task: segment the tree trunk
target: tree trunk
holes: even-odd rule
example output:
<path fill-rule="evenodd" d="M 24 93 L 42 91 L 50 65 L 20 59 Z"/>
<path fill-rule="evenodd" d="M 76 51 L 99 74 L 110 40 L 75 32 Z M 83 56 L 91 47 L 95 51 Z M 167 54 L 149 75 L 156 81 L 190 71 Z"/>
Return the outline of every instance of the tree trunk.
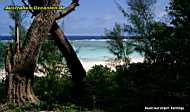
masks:
<path fill-rule="evenodd" d="M 77 103 L 76 101 L 78 101 L 80 96 L 81 90 L 81 85 L 83 82 L 84 77 L 86 76 L 86 72 L 83 67 L 78 57 L 77 56 L 77 55 L 73 48 L 67 39 L 64 35 L 64 33 L 61 28 L 60 28 L 56 22 L 55 21 L 50 31 L 51 34 L 54 40 L 55 40 L 58 47 L 63 54 L 65 58 L 70 71 L 72 76 L 73 84 L 74 84 L 71 91 L 72 91 L 73 101 L 75 101 L 75 103 Z"/>
<path fill-rule="evenodd" d="M 35 69 L 38 56 L 41 46 L 44 41 L 48 36 L 48 32 L 49 32 L 52 25 L 55 20 L 55 16 L 56 11 L 52 10 L 46 10 L 42 11 L 37 15 L 33 21 L 33 22 L 27 33 L 27 40 L 23 49 L 18 52 L 11 47 L 7 50 L 6 66 L 7 76 L 6 82 L 7 86 L 7 97 L 9 102 L 13 102 L 19 105 L 25 104 L 27 102 L 32 103 L 36 103 L 38 100 L 33 91 L 32 84 Z M 50 0 L 49 3 L 53 6 L 58 6 L 59 3 L 58 0 Z"/>
<path fill-rule="evenodd" d="M 6 90 L 8 102 L 13 103 L 20 105 L 24 104 L 25 102 L 29 102 L 34 103 L 38 100 L 35 96 L 33 92 L 33 90 L 31 84 L 32 77 L 27 77 L 27 74 L 22 74 L 21 76 L 21 73 L 19 74 L 12 72 L 12 68 L 14 63 L 14 57 L 12 56 L 21 55 L 19 54 L 14 54 L 14 50 L 12 46 L 12 44 L 9 48 L 8 50 L 7 48 L 6 63 L 5 61 L 6 65 L 5 68 L 7 73 L 6 80 Z M 17 48 L 16 50 L 18 50 Z"/>
<path fill-rule="evenodd" d="M 6 64 L 7 77 L 6 80 L 6 86 L 7 98 L 9 102 L 13 102 L 17 104 L 17 105 L 21 105 L 27 102 L 31 103 L 35 103 L 39 100 L 38 99 L 34 94 L 32 86 L 32 82 L 34 74 L 34 71 L 38 57 L 39 51 L 43 42 L 48 36 L 48 32 L 52 32 L 51 33 L 57 43 L 58 46 L 61 51 L 64 55 L 71 72 L 73 81 L 74 81 L 76 86 L 75 87 L 79 86 L 81 81 L 82 81 L 86 74 L 86 73 L 76 54 L 74 50 L 67 39 L 65 37 L 64 39 L 64 34 L 55 21 L 55 20 L 60 18 L 66 15 L 70 12 L 73 11 L 76 6 L 78 6 L 78 3 L 72 3 L 66 10 L 68 11 L 63 11 L 63 13 L 56 13 L 56 11 L 51 10 L 39 11 L 27 33 L 27 39 L 23 46 L 25 48 L 21 49 L 20 50 L 19 45 L 15 51 L 11 45 L 7 51 Z M 48 4 L 52 6 L 58 6 L 59 2 L 58 0 L 48 0 Z"/>
<path fill-rule="evenodd" d="M 64 33 L 61 28 L 60 28 L 56 22 L 55 21 L 50 31 L 51 34 L 53 38 L 56 42 L 58 47 L 63 54 L 65 58 L 70 71 L 72 76 L 72 78 L 74 82 L 78 82 L 82 81 L 85 76 L 86 76 L 86 72 L 83 67 L 78 57 L 77 56 L 77 55 L 73 48 L 67 39 L 66 37 L 65 39 Z"/>

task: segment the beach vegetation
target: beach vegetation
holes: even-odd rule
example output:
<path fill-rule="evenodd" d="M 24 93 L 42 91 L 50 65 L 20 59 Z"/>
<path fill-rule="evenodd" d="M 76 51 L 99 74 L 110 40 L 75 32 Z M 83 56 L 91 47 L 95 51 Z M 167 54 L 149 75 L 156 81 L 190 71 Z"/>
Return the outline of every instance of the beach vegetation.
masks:
<path fill-rule="evenodd" d="M 0 53 L 1 51 L 0 56 L 0 68 L 1 70 L 4 66 L 4 62 L 5 52 L 5 47 L 6 47 L 4 43 L 0 41 Z"/>
<path fill-rule="evenodd" d="M 93 66 L 87 73 L 86 77 L 81 78 L 84 80 L 80 81 L 81 77 L 75 74 L 73 82 L 73 78 L 72 73 L 77 71 L 70 72 L 71 66 L 65 64 L 64 54 L 60 51 L 69 50 L 67 49 L 59 50 L 60 46 L 55 47 L 56 42 L 52 41 L 53 40 L 44 41 L 41 47 L 40 53 L 38 55 L 39 57 L 37 62 L 43 67 L 44 76 L 32 78 L 35 95 L 40 101 L 34 104 L 29 102 L 19 107 L 13 102 L 8 105 L 11 110 L 22 112 L 23 111 L 38 111 L 45 110 L 49 111 L 88 112 L 139 112 L 146 111 L 145 106 L 163 106 L 167 107 L 178 106 L 185 109 L 185 111 L 189 111 L 190 77 L 190 55 L 189 51 L 190 47 L 190 7 L 190 2 L 187 0 L 171 0 L 168 9 L 168 16 L 172 18 L 170 23 L 166 23 L 155 21 L 151 10 L 155 0 L 128 0 L 128 8 L 124 9 L 119 3 L 117 6 L 126 19 L 128 24 L 121 25 L 117 23 L 112 30 L 106 30 L 105 35 L 110 39 L 109 44 L 109 50 L 115 55 L 117 59 L 128 59 L 128 55 L 132 52 L 139 51 L 145 57 L 145 61 L 140 63 L 129 63 L 117 66 L 114 71 L 107 66 L 99 65 Z M 0 101 L 4 102 L 6 98 L 6 91 L 4 91 L 6 82 L 3 79 L 0 83 Z M 126 43 L 124 34 L 126 32 L 132 36 L 134 40 L 130 43 Z M 0 49 L 2 52 L 3 48 L 0 44 Z"/>
<path fill-rule="evenodd" d="M 116 4 L 117 6 L 126 20 L 126 22 L 121 25 L 117 23 L 115 25 L 113 29 L 111 30 L 107 30 L 105 31 L 105 35 L 109 40 L 108 41 L 109 45 L 109 49 L 116 57 L 127 61 L 124 62 L 130 63 L 130 60 L 129 55 L 135 51 L 140 53 L 144 57 L 144 61 L 148 62 L 152 62 L 152 61 L 154 57 L 154 42 L 155 38 L 153 36 L 153 32 L 155 27 L 155 22 L 154 20 L 152 7 L 157 2 L 154 0 L 148 0 L 150 1 L 144 0 L 130 0 L 126 2 L 128 7 L 124 8 L 117 1 Z"/>
<path fill-rule="evenodd" d="M 140 109 L 144 105 L 168 105 L 166 104 L 175 105 L 187 105 L 189 100 L 185 100 L 188 96 L 189 91 L 188 86 L 189 86 L 188 79 L 190 70 L 186 69 L 189 67 L 189 52 L 187 52 L 190 47 L 189 44 L 189 28 L 189 8 L 190 3 L 186 1 L 174 0 L 170 0 L 169 15 L 172 19 L 170 23 L 165 23 L 154 20 L 151 10 L 154 1 L 148 1 L 134 0 L 132 1 L 128 1 L 129 8 L 126 10 L 118 4 L 119 8 L 123 14 L 127 19 L 129 24 L 125 25 L 122 29 L 128 33 L 135 37 L 134 42 L 135 49 L 133 50 L 144 54 L 145 59 L 143 63 L 132 63 L 127 66 L 129 67 L 116 67 L 116 73 L 114 81 L 116 81 L 120 91 L 119 94 L 122 98 L 126 98 L 126 106 L 129 110 L 135 107 Z M 125 93 L 122 97 L 121 93 Z M 115 32 L 117 30 L 111 30 Z"/>
<path fill-rule="evenodd" d="M 23 44 L 26 38 L 27 28 L 26 30 L 25 24 L 25 20 L 27 16 L 27 13 L 23 11 L 10 11 L 9 14 L 10 18 L 14 21 L 18 20 L 16 21 L 18 21 L 19 31 L 20 46 Z M 10 25 L 9 28 L 10 28 L 10 32 L 9 32 L 12 37 L 16 37 L 15 33 L 16 31 L 15 25 Z M 15 42 L 14 40 L 13 43 Z"/>
<path fill-rule="evenodd" d="M 154 0 L 131 0 L 127 1 L 127 7 L 125 8 L 120 5 L 120 4 L 116 2 L 118 8 L 126 19 L 126 22 L 122 25 L 123 27 L 123 31 L 130 37 L 134 40 L 133 43 L 134 50 L 140 53 L 144 56 L 144 61 L 146 61 L 150 62 L 152 58 L 153 50 L 153 42 L 154 38 L 152 36 L 153 26 L 154 20 L 152 6 L 157 2 Z"/>
<path fill-rule="evenodd" d="M 115 56 L 116 56 L 116 61 L 120 61 L 125 63 L 123 64 L 128 64 L 130 63 L 130 59 L 129 56 L 132 52 L 133 54 L 133 47 L 129 40 L 127 42 L 124 35 L 124 31 L 121 25 L 117 23 L 116 23 L 113 29 L 112 30 L 106 29 L 105 32 L 105 38 L 109 40 L 107 40 L 108 46 L 108 48 L 111 53 Z"/>

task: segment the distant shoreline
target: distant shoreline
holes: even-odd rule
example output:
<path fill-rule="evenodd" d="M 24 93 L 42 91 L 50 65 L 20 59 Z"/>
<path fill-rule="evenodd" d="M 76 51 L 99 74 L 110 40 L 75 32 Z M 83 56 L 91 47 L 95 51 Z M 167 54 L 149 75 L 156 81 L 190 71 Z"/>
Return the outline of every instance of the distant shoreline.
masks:
<path fill-rule="evenodd" d="M 93 36 L 95 35 L 89 36 L 75 35 L 69 35 L 67 36 L 66 34 L 66 38 L 70 40 L 106 40 L 107 39 L 106 36 Z M 14 36 L 4 35 L 0 35 L 0 41 L 3 40 L 14 40 Z M 131 36 L 127 36 L 123 39 L 135 39 Z"/>

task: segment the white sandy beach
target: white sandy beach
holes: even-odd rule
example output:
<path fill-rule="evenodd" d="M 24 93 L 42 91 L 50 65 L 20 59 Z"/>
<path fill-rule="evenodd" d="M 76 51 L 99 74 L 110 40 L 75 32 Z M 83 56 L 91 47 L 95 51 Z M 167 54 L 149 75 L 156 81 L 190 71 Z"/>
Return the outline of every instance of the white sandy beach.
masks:
<path fill-rule="evenodd" d="M 113 70 L 115 70 L 115 66 L 119 64 L 120 63 L 115 63 L 114 61 L 108 60 L 96 60 L 82 59 L 81 62 L 83 66 L 86 71 L 90 70 L 94 65 L 101 65 L 106 66 L 112 69 Z M 143 62 L 143 58 L 134 58 L 134 56 L 131 60 L 131 63 Z M 3 69 L 1 70 L 0 71 L 0 79 L 5 78 L 5 76 L 6 74 L 4 69 Z M 44 76 L 44 74 L 40 73 L 35 73 L 36 76 Z"/>
<path fill-rule="evenodd" d="M 96 60 L 98 61 L 94 60 L 81 60 L 81 62 L 85 70 L 88 71 L 90 69 L 95 65 L 101 65 L 105 66 L 108 65 L 108 62 L 104 60 Z"/>
<path fill-rule="evenodd" d="M 87 60 L 83 59 L 82 58 L 81 62 L 85 70 L 87 71 L 93 67 L 95 65 L 101 65 L 106 66 L 112 69 L 113 70 L 115 70 L 115 66 L 120 64 L 110 60 L 91 60 L 85 59 Z M 134 56 L 131 60 L 131 63 L 134 63 L 143 62 L 144 58 L 143 57 L 141 58 L 134 58 Z"/>

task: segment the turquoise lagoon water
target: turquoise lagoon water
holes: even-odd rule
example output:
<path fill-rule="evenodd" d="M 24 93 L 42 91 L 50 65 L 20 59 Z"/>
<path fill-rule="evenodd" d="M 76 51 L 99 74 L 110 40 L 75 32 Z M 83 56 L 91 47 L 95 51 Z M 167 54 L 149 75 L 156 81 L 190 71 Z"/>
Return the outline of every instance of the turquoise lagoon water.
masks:
<path fill-rule="evenodd" d="M 77 52 L 78 57 L 83 60 L 107 60 L 115 58 L 115 56 L 109 51 L 108 46 L 109 45 L 105 39 L 101 39 L 97 40 L 93 39 L 94 40 L 72 40 L 71 43 L 74 48 Z M 139 53 L 135 52 L 131 54 L 128 56 L 132 59 L 142 58 L 142 57 Z"/>
<path fill-rule="evenodd" d="M 71 43 L 74 48 L 77 52 L 78 57 L 82 60 L 107 60 L 115 58 L 115 56 L 111 53 L 107 47 L 108 47 L 108 43 L 107 43 L 106 39 L 102 39 L 105 37 L 99 36 L 67 36 Z M 131 59 L 135 59 L 142 58 L 142 57 L 139 53 L 135 52 L 130 55 L 129 55 Z M 0 36 L 0 40 L 4 40 L 2 41 L 8 40 L 6 41 L 13 39 L 13 37 L 9 36 Z"/>

